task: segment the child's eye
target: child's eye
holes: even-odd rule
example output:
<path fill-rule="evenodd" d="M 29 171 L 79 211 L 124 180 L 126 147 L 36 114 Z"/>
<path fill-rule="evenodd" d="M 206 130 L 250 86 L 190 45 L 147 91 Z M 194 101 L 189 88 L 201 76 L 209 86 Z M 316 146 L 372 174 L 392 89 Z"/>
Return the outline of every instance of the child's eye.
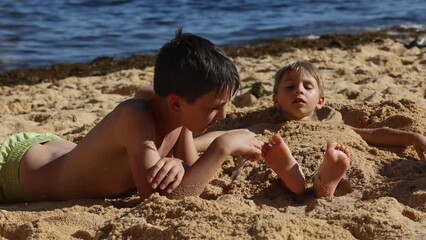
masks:
<path fill-rule="evenodd" d="M 313 90 L 313 86 L 311 85 L 307 85 L 306 87 L 305 85 L 305 89 L 311 90 L 312 88 Z"/>
<path fill-rule="evenodd" d="M 220 110 L 226 107 L 225 106 L 225 105 L 220 104 L 222 105 L 212 107 L 211 110 L 214 111 Z"/>

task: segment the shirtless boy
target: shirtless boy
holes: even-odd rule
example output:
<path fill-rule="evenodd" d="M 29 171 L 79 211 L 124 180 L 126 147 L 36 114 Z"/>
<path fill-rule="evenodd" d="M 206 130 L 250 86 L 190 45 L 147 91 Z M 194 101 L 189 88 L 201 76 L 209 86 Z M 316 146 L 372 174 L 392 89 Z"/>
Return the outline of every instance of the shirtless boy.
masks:
<path fill-rule="evenodd" d="M 199 195 L 220 167 L 227 156 L 238 154 L 260 158 L 262 144 L 252 133 L 246 130 L 235 131 L 217 137 L 202 155 L 198 156 L 191 132 L 201 132 L 217 120 L 225 117 L 225 105 L 240 86 L 239 77 L 235 65 L 223 52 L 207 39 L 191 34 L 184 34 L 180 29 L 174 38 L 162 47 L 157 57 L 154 76 L 154 94 L 148 99 L 130 99 L 121 103 L 98 123 L 79 144 L 63 140 L 52 134 L 21 133 L 14 135 L 5 141 L 1 147 L 0 170 L 0 201 L 5 202 L 32 201 L 56 201 L 81 198 L 100 198 L 113 197 L 130 191 L 135 188 L 142 199 L 149 197 L 153 192 L 158 191 L 170 197 L 183 197 L 189 195 Z"/>

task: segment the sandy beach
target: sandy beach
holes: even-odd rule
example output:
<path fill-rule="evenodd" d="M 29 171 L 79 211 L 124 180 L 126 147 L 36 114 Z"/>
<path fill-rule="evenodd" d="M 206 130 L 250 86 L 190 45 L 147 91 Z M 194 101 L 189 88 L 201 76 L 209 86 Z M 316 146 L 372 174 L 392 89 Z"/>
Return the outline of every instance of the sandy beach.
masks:
<path fill-rule="evenodd" d="M 272 50 L 258 51 L 256 55 L 230 53 L 238 68 L 242 82 L 242 89 L 228 106 L 228 118 L 208 130 L 239 128 L 262 122 L 266 124 L 266 130 L 257 136 L 264 141 L 277 132 L 282 135 L 305 173 L 308 187 L 312 185 L 313 178 L 322 160 L 327 140 L 334 140 L 348 147 L 351 153 L 351 166 L 338 187 L 334 198 L 317 199 L 310 191 L 300 198 L 281 186 L 277 175 L 262 162 L 247 162 L 236 178 L 231 178 L 236 159 L 229 157 L 200 197 L 188 197 L 182 200 L 172 200 L 156 194 L 143 201 L 131 194 L 115 199 L 82 200 L 13 204 L 0 204 L 0 236 L 5 239 L 299 239 L 424 239 L 426 235 L 426 162 L 420 160 L 414 148 L 377 147 L 369 145 L 348 127 L 334 124 L 339 122 L 358 127 L 388 127 L 426 134 L 426 48 L 408 48 L 391 38 L 382 38 L 378 41 L 363 42 L 362 40 L 347 48 L 344 43 L 326 47 L 288 47 L 283 51 L 273 51 L 273 45 L 264 47 Z M 138 68 L 106 72 L 98 70 L 72 76 L 57 78 L 35 71 L 30 75 L 11 73 L 1 75 L 0 100 L 0 142 L 13 133 L 20 131 L 53 132 L 71 141 L 79 142 L 91 128 L 121 101 L 132 97 L 136 89 L 152 84 L 153 68 L 148 60 Z M 273 114 L 272 103 L 273 75 L 278 68 L 297 59 L 306 59 L 315 63 L 323 75 L 325 87 L 326 103 L 333 111 L 320 121 L 282 122 Z M 12 84 L 14 76 L 21 84 Z"/>

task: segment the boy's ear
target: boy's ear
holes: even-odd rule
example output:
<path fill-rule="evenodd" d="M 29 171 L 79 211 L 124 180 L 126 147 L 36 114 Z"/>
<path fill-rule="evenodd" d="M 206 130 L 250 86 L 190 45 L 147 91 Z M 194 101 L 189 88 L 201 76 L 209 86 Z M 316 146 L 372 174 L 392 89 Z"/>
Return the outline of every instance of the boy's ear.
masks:
<path fill-rule="evenodd" d="M 279 107 L 279 104 L 277 99 L 277 95 L 275 94 L 273 94 L 273 102 L 275 107 Z"/>
<path fill-rule="evenodd" d="M 176 112 L 180 112 L 181 110 L 181 104 L 182 98 L 179 96 L 174 94 L 170 94 L 172 95 L 167 96 L 167 104 L 170 109 Z"/>
<path fill-rule="evenodd" d="M 317 104 L 316 109 L 321 109 L 325 104 L 325 97 L 324 96 L 320 96 L 319 100 Z"/>

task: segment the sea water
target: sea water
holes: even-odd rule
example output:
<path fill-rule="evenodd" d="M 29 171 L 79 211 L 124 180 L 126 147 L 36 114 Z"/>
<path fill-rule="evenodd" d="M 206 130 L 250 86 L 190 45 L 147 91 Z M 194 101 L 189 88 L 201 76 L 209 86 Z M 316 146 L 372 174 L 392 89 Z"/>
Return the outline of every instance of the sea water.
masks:
<path fill-rule="evenodd" d="M 395 0 L 356 0 L 350 1 L 338 0 L 316 1 L 312 0 L 286 1 L 260 0 L 220 0 L 214 1 L 180 0 L 59 0 L 52 1 L 38 0 L 28 0 L 16 1 L 0 0 L 0 71 L 21 68 L 29 68 L 59 63 L 72 63 L 89 61 L 102 56 L 121 58 L 136 54 L 146 54 L 155 53 L 167 41 L 172 38 L 176 29 L 182 27 L 184 31 L 194 33 L 207 38 L 221 46 L 232 46 L 250 43 L 258 43 L 265 39 L 336 33 L 349 33 L 363 31 L 370 31 L 397 25 L 406 27 L 425 28 L 426 22 L 426 0 L 399 1 Z"/>

